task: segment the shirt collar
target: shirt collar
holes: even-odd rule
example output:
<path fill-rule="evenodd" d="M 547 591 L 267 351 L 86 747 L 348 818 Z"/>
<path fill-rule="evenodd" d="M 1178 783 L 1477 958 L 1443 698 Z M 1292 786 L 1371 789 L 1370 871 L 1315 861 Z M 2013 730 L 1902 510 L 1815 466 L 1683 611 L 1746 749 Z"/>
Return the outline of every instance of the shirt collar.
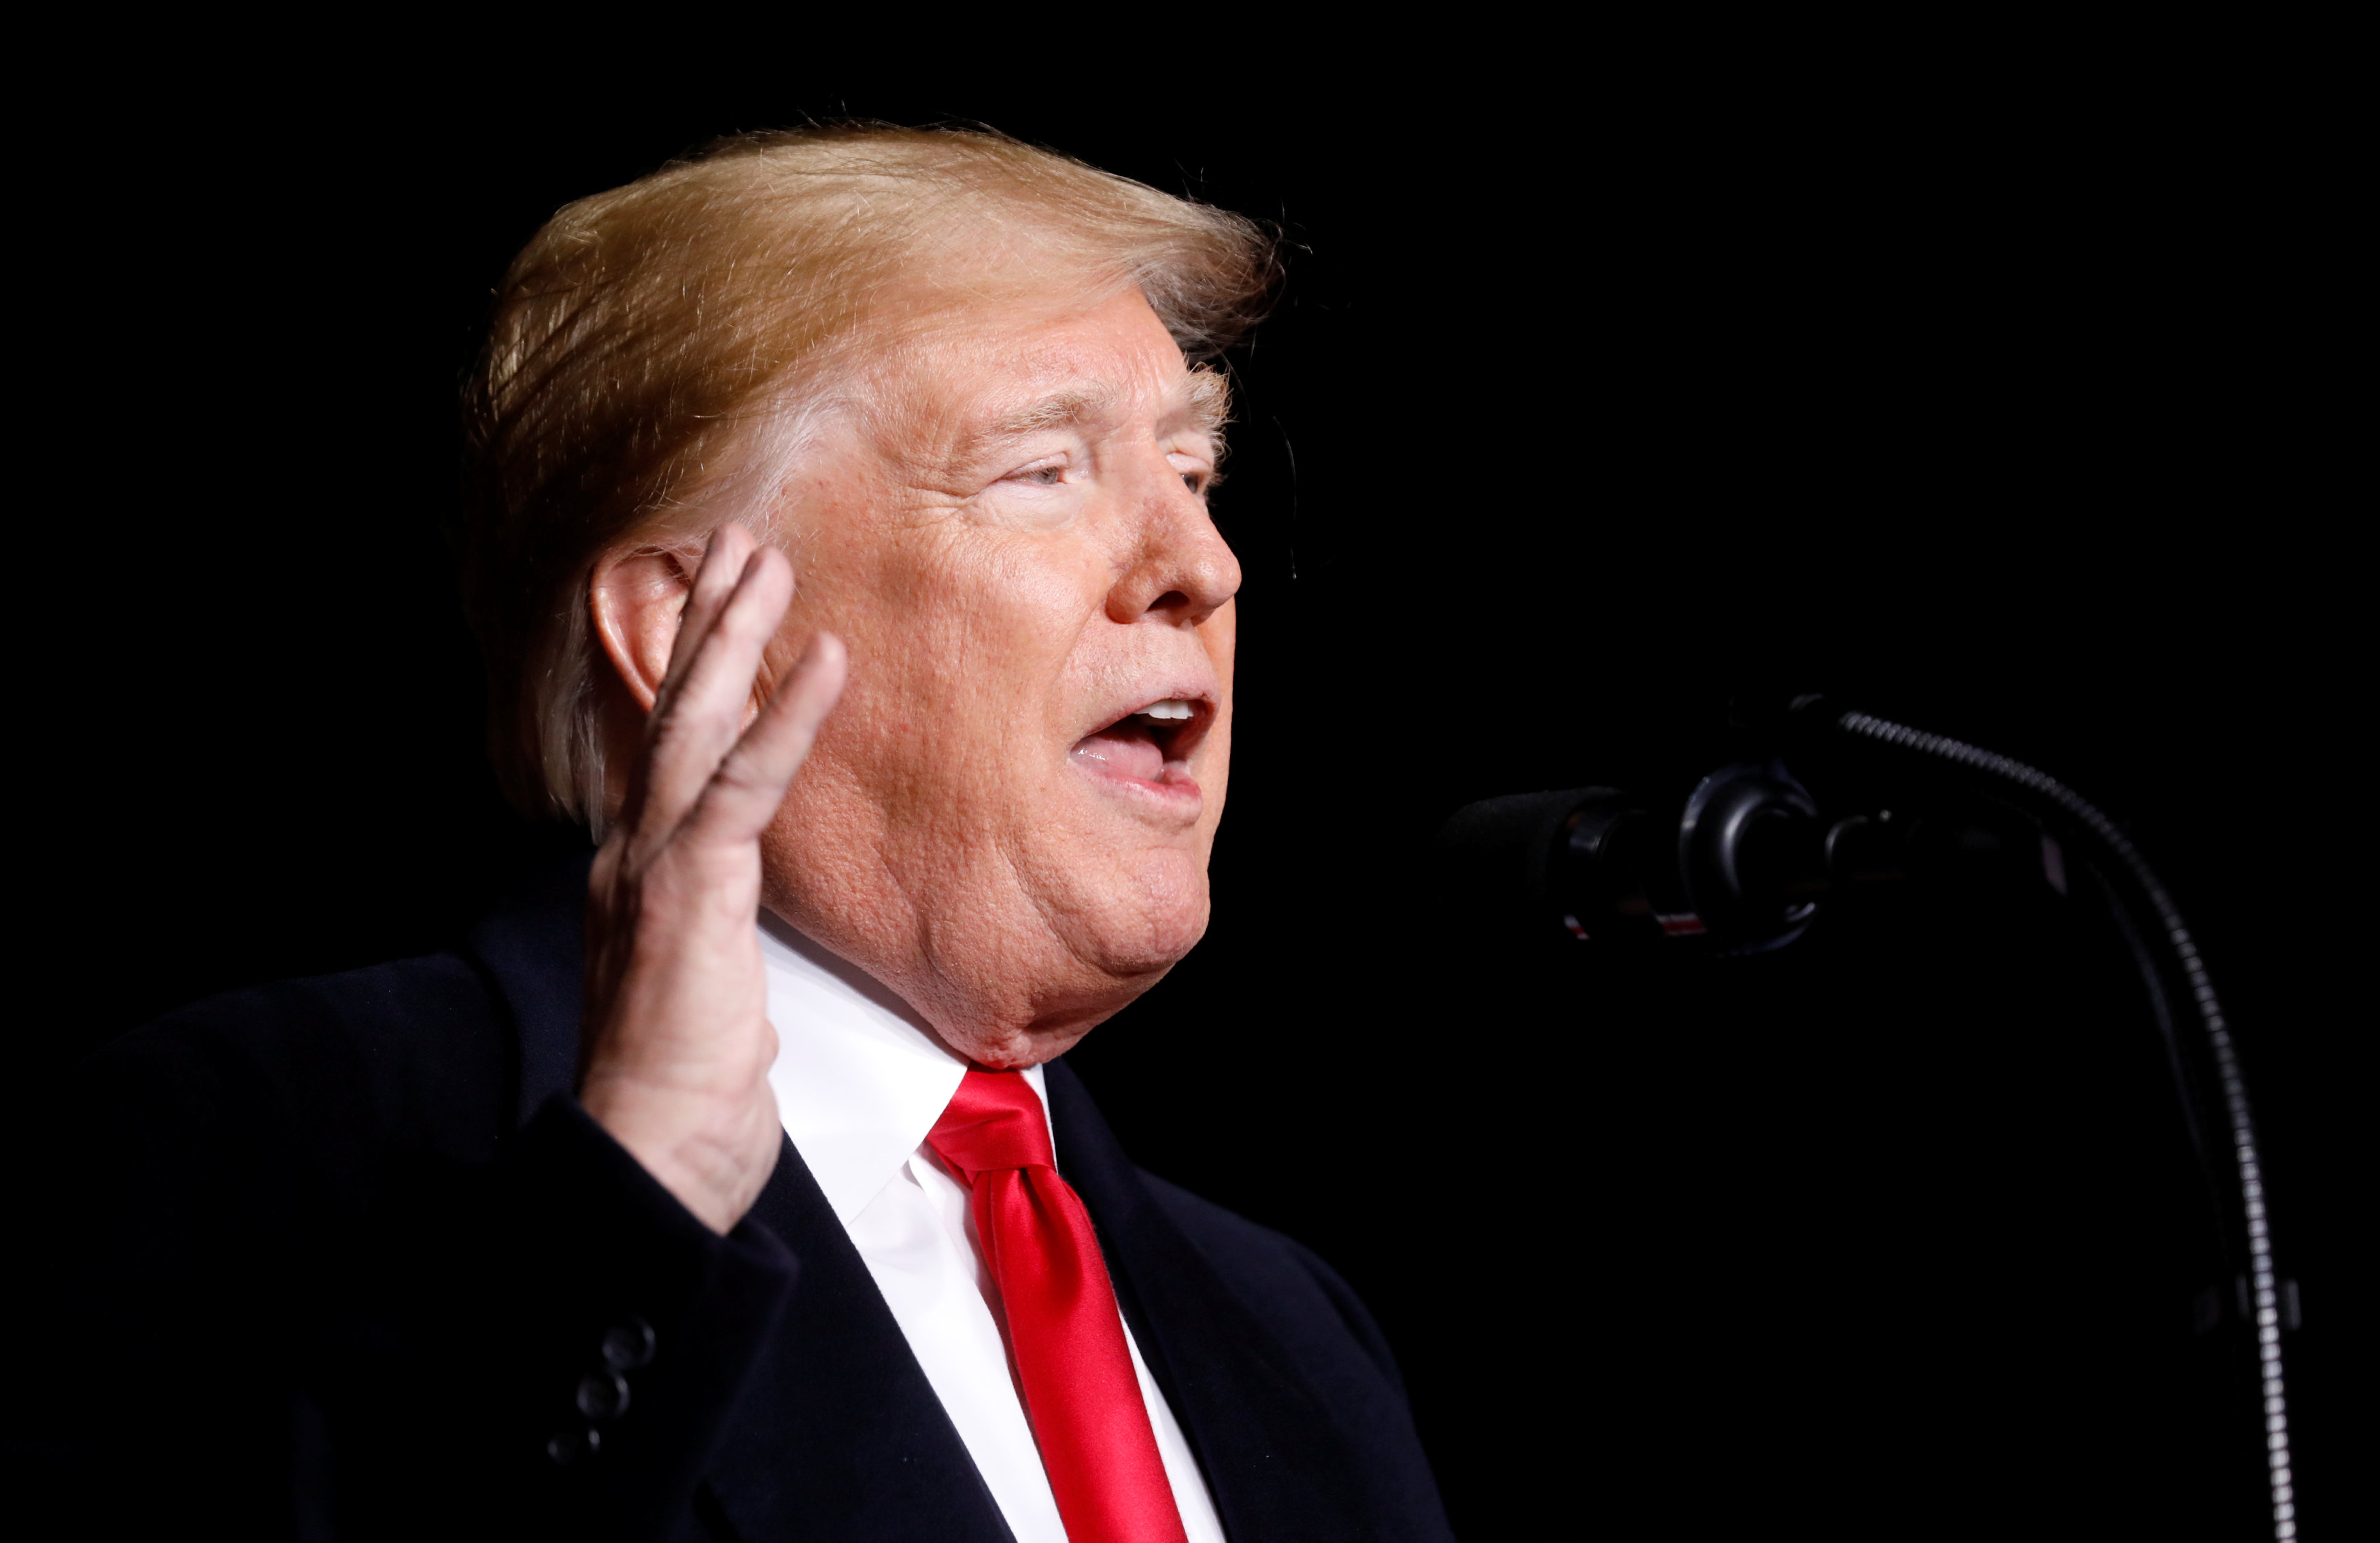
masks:
<path fill-rule="evenodd" d="M 840 1221 L 847 1227 L 920 1147 L 957 1090 L 968 1064 L 947 1048 L 908 1004 L 874 978 L 764 911 L 759 929 L 767 979 L 768 1014 L 781 1045 L 769 1076 L 784 1128 Z M 1048 1112 L 1042 1069 L 1037 1065 L 1024 1074 Z"/>

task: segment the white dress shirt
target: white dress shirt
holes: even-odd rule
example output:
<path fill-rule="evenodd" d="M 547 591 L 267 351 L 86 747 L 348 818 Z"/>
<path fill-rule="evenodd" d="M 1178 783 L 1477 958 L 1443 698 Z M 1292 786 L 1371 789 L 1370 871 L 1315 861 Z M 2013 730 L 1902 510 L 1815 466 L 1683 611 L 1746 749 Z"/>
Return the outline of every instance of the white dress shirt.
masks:
<path fill-rule="evenodd" d="M 1064 1529 L 1027 1419 L 995 1310 L 997 1288 L 981 1262 L 966 1189 L 925 1143 L 967 1070 L 902 1001 L 868 976 L 766 915 L 760 939 L 767 974 L 769 1016 L 781 1042 L 770 1076 L 785 1130 L 848 1234 L 1019 1543 L 1066 1543 Z M 1188 1543 L 1223 1543 L 1220 1523 L 1178 1422 L 1149 1374 L 1127 1324 L 1124 1336 Z M 1042 1070 L 1037 1066 L 1024 1073 L 1048 1113 Z"/>

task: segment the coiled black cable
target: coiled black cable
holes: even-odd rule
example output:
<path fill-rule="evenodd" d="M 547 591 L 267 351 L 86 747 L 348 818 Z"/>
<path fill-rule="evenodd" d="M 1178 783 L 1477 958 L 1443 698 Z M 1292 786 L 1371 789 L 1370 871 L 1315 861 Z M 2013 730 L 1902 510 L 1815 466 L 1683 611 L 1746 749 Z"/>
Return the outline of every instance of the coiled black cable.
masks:
<path fill-rule="evenodd" d="M 2252 1319 L 2263 1395 L 2268 1476 L 2275 1538 L 2287 1543 L 2298 1537 L 2281 1343 L 2279 1284 L 2275 1268 L 2262 1165 L 2247 1089 L 2227 1023 L 2195 942 L 2168 892 L 2128 838 L 2098 809 L 2048 774 L 2008 757 L 1854 711 L 1835 717 L 1835 726 L 1844 734 L 1983 774 L 2097 847 L 2154 916 L 2155 927 L 2138 929 L 2158 944 L 2186 987 L 2218 1079 L 2239 1188 L 2245 1260 L 2252 1292 Z M 2111 887 L 2110 900 L 2121 906 L 2125 899 Z"/>

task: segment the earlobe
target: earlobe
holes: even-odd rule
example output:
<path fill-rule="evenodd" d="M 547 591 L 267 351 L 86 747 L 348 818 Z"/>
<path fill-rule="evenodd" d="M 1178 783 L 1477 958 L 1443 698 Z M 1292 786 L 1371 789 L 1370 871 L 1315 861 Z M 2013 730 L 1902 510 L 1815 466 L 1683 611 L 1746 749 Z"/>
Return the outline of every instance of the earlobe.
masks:
<path fill-rule="evenodd" d="M 599 643 L 621 684 L 646 711 L 650 712 L 664 679 L 682 615 L 690 596 L 698 558 L 678 551 L 640 549 L 599 562 L 589 580 L 590 618 Z"/>

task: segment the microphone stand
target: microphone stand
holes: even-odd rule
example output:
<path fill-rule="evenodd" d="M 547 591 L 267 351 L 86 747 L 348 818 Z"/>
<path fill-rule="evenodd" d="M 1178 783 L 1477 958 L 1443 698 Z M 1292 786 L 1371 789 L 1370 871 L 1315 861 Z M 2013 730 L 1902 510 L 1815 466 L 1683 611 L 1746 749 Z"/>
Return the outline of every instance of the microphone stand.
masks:
<path fill-rule="evenodd" d="M 1780 759 L 1730 764 L 1703 779 L 1682 802 L 1645 801 L 1606 786 L 1508 796 L 1468 806 L 1440 830 L 1440 857 L 1508 910 L 1518 902 L 1537 926 L 1557 917 L 1573 939 L 1744 954 L 1786 946 L 1804 931 L 1824 897 L 1875 888 L 1927 860 L 1920 820 L 1897 820 L 1885 808 L 1831 819 Z M 2248 1092 L 2231 1034 L 2203 959 L 2172 896 L 2138 850 L 2105 814 L 2051 775 L 2006 756 L 1807 696 L 1794 699 L 1779 726 L 1790 759 L 1836 754 L 1914 776 L 1890 782 L 1940 780 L 2021 814 L 2039 832 L 2040 873 L 2061 895 L 2070 890 L 2068 847 L 2100 891 L 2141 976 L 2217 1223 L 2225 1272 L 2236 1285 L 2236 1310 L 2252 1332 L 2263 1407 L 2266 1476 L 2274 1538 L 2288 1543 L 2298 1537 L 2281 1333 L 2297 1326 L 2295 1293 L 2276 1272 L 2264 1170 Z M 2228 1161 L 2213 1147 L 2194 1065 L 2202 1055 L 2215 1084 Z M 2223 1321 L 2226 1293 L 2202 1292 L 2193 1312 L 2202 1333 Z"/>
<path fill-rule="evenodd" d="M 2106 890 L 2111 912 L 2135 959 L 2170 1061 L 2192 1140 L 2210 1181 L 2218 1170 L 2211 1158 L 2175 1016 L 2176 996 L 2213 1063 L 2230 1148 L 2238 1209 L 2232 1216 L 2243 1251 L 2248 1292 L 2243 1309 L 2253 1331 L 2264 1407 L 2267 1476 L 2276 1540 L 2287 1543 L 2297 1536 L 2281 1334 L 2286 1306 L 2275 1264 L 2262 1162 L 2249 1095 L 2227 1020 L 2193 938 L 2170 893 L 2132 843 L 2100 810 L 2052 776 L 2011 758 L 1852 710 L 1823 718 L 1836 733 L 1857 744 L 1949 767 L 1991 788 L 2095 856 L 2092 868 Z M 1793 704 L 1796 715 L 1825 713 L 1821 700 L 1804 698 Z M 2202 1326 L 2221 1310 L 2216 1302 L 2201 1308 Z"/>

